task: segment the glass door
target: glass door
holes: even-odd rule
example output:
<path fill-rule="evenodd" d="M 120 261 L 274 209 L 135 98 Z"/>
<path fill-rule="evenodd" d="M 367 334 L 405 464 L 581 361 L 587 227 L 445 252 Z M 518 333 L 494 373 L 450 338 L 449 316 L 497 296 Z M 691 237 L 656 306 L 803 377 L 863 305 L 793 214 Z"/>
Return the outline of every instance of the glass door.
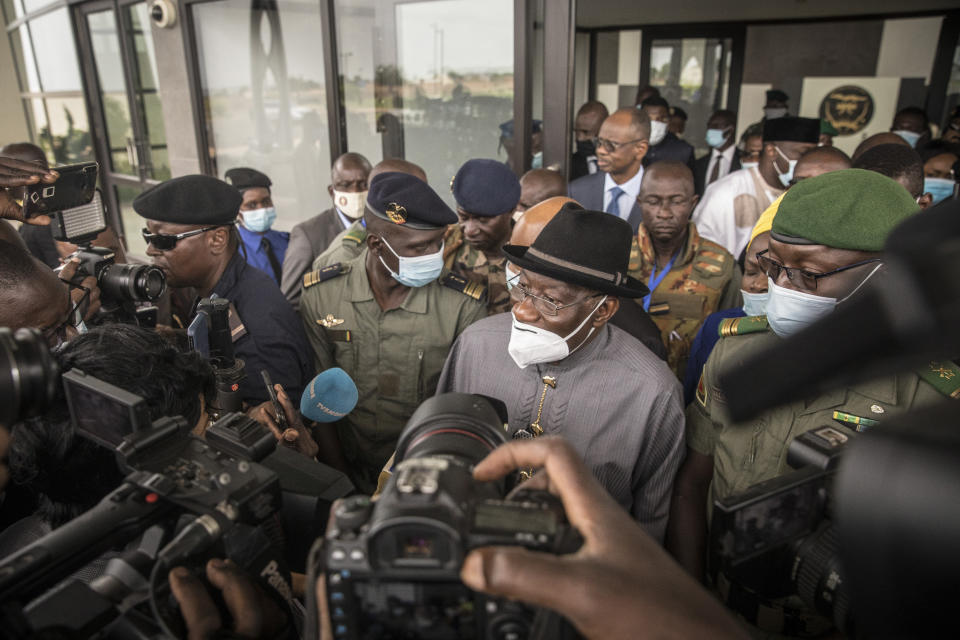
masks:
<path fill-rule="evenodd" d="M 101 171 L 101 181 L 107 201 L 130 253 L 145 254 L 145 246 L 140 236 L 141 220 L 132 209 L 132 201 L 142 190 L 171 176 L 167 154 L 165 133 L 157 84 L 156 62 L 146 2 L 107 0 L 83 5 L 78 9 L 80 40 L 90 92 L 91 114 Z"/>

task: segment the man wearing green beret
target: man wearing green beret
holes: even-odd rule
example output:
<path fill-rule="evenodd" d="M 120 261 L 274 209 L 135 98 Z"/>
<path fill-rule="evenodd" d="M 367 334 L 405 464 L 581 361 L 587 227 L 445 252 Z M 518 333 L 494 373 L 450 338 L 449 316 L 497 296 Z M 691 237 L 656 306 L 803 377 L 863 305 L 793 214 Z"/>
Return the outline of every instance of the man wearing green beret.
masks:
<path fill-rule="evenodd" d="M 950 393 L 928 367 L 845 388 L 768 410 L 753 420 L 736 423 L 729 418 L 725 396 L 717 385 L 718 371 L 741 365 L 754 354 L 814 323 L 863 290 L 868 281 L 881 282 L 885 276 L 882 249 L 889 233 L 919 208 L 901 184 L 874 172 L 848 168 L 803 180 L 786 192 L 773 223 L 768 250 L 758 253 L 758 261 L 767 275 L 769 292 L 766 321 L 752 317 L 720 338 L 705 366 L 693 401 L 687 408 L 687 457 L 676 478 L 666 544 L 681 564 L 698 578 L 703 578 L 709 504 L 790 471 L 785 459 L 789 445 L 801 433 L 828 425 L 842 432 L 860 431 L 917 407 L 935 403 Z M 747 591 L 721 574 L 715 580 L 722 597 L 749 622 L 766 632 L 801 637 L 829 630 L 830 623 L 790 598 L 774 600 Z M 951 376 L 960 389 L 960 375 Z"/>

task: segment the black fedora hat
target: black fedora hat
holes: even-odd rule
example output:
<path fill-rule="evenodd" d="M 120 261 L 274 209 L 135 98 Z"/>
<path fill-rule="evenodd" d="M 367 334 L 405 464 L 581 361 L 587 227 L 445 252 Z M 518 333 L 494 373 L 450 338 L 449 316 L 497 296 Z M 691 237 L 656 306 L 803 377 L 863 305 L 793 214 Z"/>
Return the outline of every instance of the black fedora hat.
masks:
<path fill-rule="evenodd" d="M 611 295 L 640 299 L 650 291 L 642 282 L 627 275 L 633 233 L 630 225 L 618 217 L 608 213 L 586 210 L 574 203 L 567 203 L 544 227 L 531 246 L 505 245 L 502 252 L 515 266 L 565 282 L 579 285 Z"/>

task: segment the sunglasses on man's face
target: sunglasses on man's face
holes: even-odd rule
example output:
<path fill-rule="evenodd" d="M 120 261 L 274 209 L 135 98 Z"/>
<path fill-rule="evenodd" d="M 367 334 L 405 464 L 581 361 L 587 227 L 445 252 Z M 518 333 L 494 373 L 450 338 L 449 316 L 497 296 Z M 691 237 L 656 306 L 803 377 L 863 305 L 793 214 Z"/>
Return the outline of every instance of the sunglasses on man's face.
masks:
<path fill-rule="evenodd" d="M 179 241 L 186 238 L 198 235 L 217 228 L 220 225 L 215 225 L 174 235 L 166 234 L 158 234 L 150 233 L 147 228 L 142 228 L 142 236 L 145 242 L 160 251 L 168 251 L 173 250 Z"/>

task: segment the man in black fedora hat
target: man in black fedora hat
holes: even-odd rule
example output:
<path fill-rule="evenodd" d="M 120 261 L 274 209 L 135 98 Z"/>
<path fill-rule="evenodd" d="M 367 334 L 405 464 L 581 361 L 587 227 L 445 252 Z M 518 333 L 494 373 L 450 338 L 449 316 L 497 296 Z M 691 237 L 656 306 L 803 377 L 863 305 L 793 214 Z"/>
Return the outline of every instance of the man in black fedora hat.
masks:
<path fill-rule="evenodd" d="M 663 538 L 674 476 L 684 452 L 682 392 L 667 366 L 639 341 L 608 322 L 619 307 L 618 297 L 640 298 L 648 292 L 643 283 L 627 275 L 632 233 L 628 222 L 602 212 L 584 210 L 575 203 L 568 203 L 548 222 L 531 246 L 506 245 L 503 251 L 515 275 L 511 286 L 512 312 L 488 317 L 468 327 L 454 344 L 441 375 L 437 391 L 478 393 L 501 399 L 508 407 L 510 435 L 517 439 L 559 434 L 569 440 L 611 495 L 659 541 Z"/>

